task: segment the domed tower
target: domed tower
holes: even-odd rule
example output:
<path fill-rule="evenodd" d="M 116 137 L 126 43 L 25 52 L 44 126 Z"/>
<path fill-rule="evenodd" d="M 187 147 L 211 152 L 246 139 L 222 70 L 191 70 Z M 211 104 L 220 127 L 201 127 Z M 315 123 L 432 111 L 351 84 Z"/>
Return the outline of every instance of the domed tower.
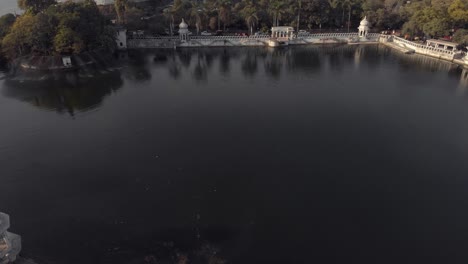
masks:
<path fill-rule="evenodd" d="M 369 31 L 369 23 L 367 19 L 367 17 L 366 17 L 360 22 L 360 26 L 358 27 L 359 33 L 359 37 L 362 38 L 366 38 Z"/>
<path fill-rule="evenodd" d="M 187 42 L 189 39 L 189 35 L 188 24 L 186 23 L 185 22 L 183 18 L 182 21 L 179 26 L 179 36 L 181 41 L 183 42 Z"/>

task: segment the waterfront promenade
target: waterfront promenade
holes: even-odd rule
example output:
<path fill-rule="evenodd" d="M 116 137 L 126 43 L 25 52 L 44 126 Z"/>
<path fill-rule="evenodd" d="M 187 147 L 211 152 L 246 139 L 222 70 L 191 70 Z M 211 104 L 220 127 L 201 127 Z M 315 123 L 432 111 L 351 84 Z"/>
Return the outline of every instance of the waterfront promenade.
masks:
<path fill-rule="evenodd" d="M 420 54 L 452 62 L 458 64 L 468 66 L 468 56 L 461 51 L 452 50 L 420 44 L 392 35 L 380 35 L 379 42 L 391 48 L 407 54 L 414 53 Z"/>
<path fill-rule="evenodd" d="M 302 34 L 290 40 L 289 45 L 331 44 L 336 44 L 340 43 L 347 44 L 383 44 L 391 48 L 404 53 L 417 53 L 452 62 L 461 65 L 468 66 L 468 56 L 460 51 L 455 51 L 432 47 L 412 42 L 396 36 L 390 35 L 383 35 L 376 33 L 370 33 L 365 37 L 359 37 L 359 33 L 320 33 L 316 34 Z M 191 36 L 187 41 L 181 41 L 178 36 L 171 37 L 135 36 L 131 36 L 126 40 L 127 48 L 132 49 L 157 48 L 173 48 L 220 47 L 249 46 L 267 46 L 270 35 L 261 35 L 259 36 Z"/>
<path fill-rule="evenodd" d="M 181 41 L 179 37 L 169 37 L 137 36 L 132 36 L 127 39 L 127 48 L 133 49 L 136 48 L 163 48 L 196 47 L 218 47 L 241 46 L 267 46 L 267 43 L 270 38 L 270 35 L 261 35 L 257 36 L 192 36 L 186 41 Z M 289 45 L 321 44 L 344 43 L 377 43 L 381 34 L 371 33 L 365 38 L 359 38 L 358 33 L 320 33 L 318 34 L 302 34 L 299 36 L 290 40 Z"/>

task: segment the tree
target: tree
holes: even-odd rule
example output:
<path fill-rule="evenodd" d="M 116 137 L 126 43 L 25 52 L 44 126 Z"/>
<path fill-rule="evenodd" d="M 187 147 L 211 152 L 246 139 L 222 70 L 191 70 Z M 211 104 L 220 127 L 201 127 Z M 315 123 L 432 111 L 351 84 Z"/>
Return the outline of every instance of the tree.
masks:
<path fill-rule="evenodd" d="M 34 35 L 34 26 L 36 22 L 35 16 L 30 13 L 26 13 L 18 18 L 15 22 L 11 28 L 10 32 L 3 38 L 2 43 L 2 50 L 9 59 L 12 59 L 26 54 L 30 52 L 33 41 Z"/>
<path fill-rule="evenodd" d="M 61 54 L 66 54 L 79 53 L 83 51 L 85 45 L 81 39 L 78 33 L 67 27 L 60 27 L 53 41 L 54 43 L 54 50 Z"/>
<path fill-rule="evenodd" d="M 126 16 L 126 12 L 129 8 L 128 0 L 115 0 L 114 5 L 117 14 L 118 22 L 121 24 L 125 24 L 126 22 L 125 20 Z"/>
<path fill-rule="evenodd" d="M 218 18 L 220 22 L 223 22 L 223 27 L 225 31 L 226 29 L 226 24 L 228 24 L 230 23 L 231 13 L 231 8 L 232 4 L 231 0 L 219 0 L 217 1 L 218 9 Z"/>
<path fill-rule="evenodd" d="M 268 10 L 273 19 L 273 26 L 279 26 L 279 22 L 282 18 L 282 16 L 285 12 L 286 6 L 286 2 L 283 0 L 273 0 L 270 4 L 269 10 Z"/>
<path fill-rule="evenodd" d="M 203 5 L 200 3 L 196 1 L 192 1 L 191 3 L 191 7 L 189 11 L 189 17 L 191 24 L 195 24 L 197 32 L 197 36 L 198 35 L 202 27 L 202 16 L 206 15 L 205 14 L 205 11 Z"/>
<path fill-rule="evenodd" d="M 443 36 L 447 35 L 450 27 L 449 21 L 442 11 L 440 11 L 430 6 L 425 7 L 425 8 L 415 11 L 411 17 L 408 22 L 403 25 L 403 32 L 412 35 L 419 35 L 423 34 L 428 35 L 432 37 Z"/>
<path fill-rule="evenodd" d="M 85 0 L 79 4 L 71 2 L 49 6 L 48 8 L 38 13 L 28 12 L 18 17 L 2 41 L 2 50 L 10 60 L 31 53 L 42 55 L 79 53 L 86 50 L 90 51 L 104 48 L 111 51 L 115 48 L 115 30 L 108 20 L 102 15 L 93 0 Z"/>
<path fill-rule="evenodd" d="M 18 2 L 18 7 L 26 11 L 31 10 L 33 13 L 37 13 L 42 11 L 48 8 L 48 7 L 57 3 L 55 0 L 17 0 Z"/>
<path fill-rule="evenodd" d="M 453 41 L 462 45 L 467 46 L 468 44 L 468 29 L 460 29 L 456 31 L 453 36 Z"/>
<path fill-rule="evenodd" d="M 327 0 L 301 0 L 301 9 L 302 11 L 300 19 L 301 23 L 305 23 L 309 29 L 315 26 L 321 28 L 324 23 L 328 22 L 330 15 L 329 16 L 330 10 L 330 6 Z"/>
<path fill-rule="evenodd" d="M 0 64 L 2 64 L 6 62 L 5 55 L 2 51 L 2 41 L 6 34 L 7 35 L 10 31 L 10 30 L 16 19 L 16 17 L 12 14 L 7 14 L 0 17 Z"/>
<path fill-rule="evenodd" d="M 251 0 L 245 0 L 244 6 L 240 12 L 240 13 L 244 20 L 247 26 L 251 33 L 252 35 L 253 33 L 253 27 L 257 24 L 259 19 L 258 16 L 257 11 L 258 13 L 257 8 L 253 1 Z"/>
<path fill-rule="evenodd" d="M 16 17 L 12 14 L 7 14 L 0 17 L 0 43 L 1 41 L 1 40 L 9 31 L 11 27 L 14 23 L 16 19 Z"/>
<path fill-rule="evenodd" d="M 462 24 L 464 23 L 468 23 L 468 0 L 454 0 L 448 8 L 448 13 L 453 20 L 457 22 Z"/>

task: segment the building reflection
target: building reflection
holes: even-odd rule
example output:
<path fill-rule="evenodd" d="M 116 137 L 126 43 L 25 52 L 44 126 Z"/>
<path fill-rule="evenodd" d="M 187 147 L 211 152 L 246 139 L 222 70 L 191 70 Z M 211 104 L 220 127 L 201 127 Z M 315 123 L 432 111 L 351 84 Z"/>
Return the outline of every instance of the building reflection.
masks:
<path fill-rule="evenodd" d="M 245 52 L 245 53 L 242 59 L 241 64 L 241 70 L 245 77 L 253 77 L 257 74 L 258 70 L 258 63 L 259 55 L 258 57 L 259 50 L 255 49 L 250 49 Z"/>
<path fill-rule="evenodd" d="M 457 91 L 459 95 L 462 95 L 467 94 L 468 86 L 468 68 L 463 68 L 461 69 L 460 78 L 460 82 Z"/>
<path fill-rule="evenodd" d="M 196 56 L 196 61 L 192 74 L 193 78 L 198 81 L 203 81 L 207 80 L 209 66 L 212 64 L 213 56 L 211 55 L 207 56 L 207 53 L 200 51 L 199 51 L 195 54 Z"/>
<path fill-rule="evenodd" d="M 230 70 L 230 67 L 231 57 L 226 49 L 223 49 L 223 50 L 219 57 L 219 68 L 221 73 L 224 74 L 228 74 Z"/>
<path fill-rule="evenodd" d="M 314 46 L 307 47 L 299 47 L 298 49 L 288 53 L 286 57 L 287 65 L 287 70 L 290 72 L 311 73 L 319 70 L 322 62 L 320 56 L 320 49 Z"/>
<path fill-rule="evenodd" d="M 3 87 L 1 91 L 4 96 L 26 102 L 40 108 L 51 110 L 61 113 L 67 113 L 72 116 L 78 112 L 87 111 L 99 107 L 102 103 L 105 97 L 111 94 L 120 88 L 123 83 L 120 72 L 116 70 L 104 74 L 100 74 L 89 78 L 85 78 L 74 73 L 63 74 L 59 79 L 44 81 L 26 81 L 22 80 L 6 79 Z"/>
<path fill-rule="evenodd" d="M 266 75 L 274 78 L 277 79 L 280 77 L 283 65 L 287 64 L 286 63 L 286 59 L 288 55 L 290 50 L 288 49 L 269 49 L 267 55 L 264 60 L 264 68 Z"/>
<path fill-rule="evenodd" d="M 137 81 L 148 81 L 152 79 L 152 76 L 150 71 L 149 62 L 149 58 L 145 55 L 145 51 L 139 50 L 132 50 L 128 52 L 121 53 L 119 60 L 120 64 L 126 66 L 121 70 L 126 79 Z"/>

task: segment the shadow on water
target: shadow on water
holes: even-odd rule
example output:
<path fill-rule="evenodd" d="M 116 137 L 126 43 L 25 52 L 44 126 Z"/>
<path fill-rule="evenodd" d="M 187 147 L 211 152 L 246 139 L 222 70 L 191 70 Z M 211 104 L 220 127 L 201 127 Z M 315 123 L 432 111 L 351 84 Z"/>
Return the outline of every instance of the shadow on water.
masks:
<path fill-rule="evenodd" d="M 305 73 L 313 73 L 327 71 L 334 73 L 365 67 L 370 71 L 374 71 L 389 61 L 396 62 L 402 72 L 446 72 L 454 78 L 460 78 L 461 84 L 466 86 L 466 80 L 462 76 L 463 69 L 452 63 L 420 55 L 406 55 L 392 50 L 382 45 L 340 45 L 298 46 L 278 49 L 264 48 L 226 48 L 194 49 L 138 51 L 133 51 L 128 54 L 128 68 L 125 78 L 140 80 L 147 80 L 151 79 L 150 67 L 166 67 L 169 76 L 174 79 L 179 79 L 185 75 L 196 81 L 208 81 L 211 75 L 221 74 L 227 76 L 238 67 L 245 78 L 253 78 L 261 71 L 273 79 L 279 79 L 284 70 L 292 74 Z"/>
<path fill-rule="evenodd" d="M 105 97 L 116 91 L 122 86 L 123 82 L 119 71 L 115 71 L 104 74 L 98 74 L 91 78 L 83 78 L 73 73 L 67 73 L 62 75 L 59 80 L 39 81 L 22 81 L 6 79 L 1 92 L 5 97 L 12 98 L 29 103 L 37 107 L 62 113 L 68 113 L 72 116 L 77 112 L 89 111 L 98 107 L 101 105 Z"/>
<path fill-rule="evenodd" d="M 43 255 L 34 257 L 38 264 L 51 263 L 40 259 L 57 259 L 52 263 L 129 263 L 162 264 L 211 263 L 311 263 L 314 254 L 332 263 L 330 256 L 341 255 L 334 263 L 344 263 L 354 254 L 363 258 L 386 255 L 396 247 L 402 253 L 415 237 L 414 233 L 428 234 L 421 224 L 429 210 L 414 219 L 412 230 L 397 231 L 408 227 L 409 203 L 405 197 L 386 193 L 389 186 L 419 186 L 422 182 L 417 176 L 411 184 L 411 173 L 425 177 L 433 172 L 431 167 L 407 164 L 394 157 L 399 146 L 393 147 L 393 140 L 403 146 L 414 140 L 411 135 L 406 142 L 406 134 L 422 135 L 402 128 L 387 133 L 386 122 L 394 125 L 393 116 L 384 121 L 372 113 L 381 111 L 380 105 L 387 102 L 375 99 L 379 107 L 358 108 L 372 99 L 358 95 L 349 103 L 357 113 L 341 107 L 342 101 L 320 103 L 321 98 L 340 98 L 334 93 L 360 88 L 343 86 L 327 89 L 338 71 L 348 71 L 340 77 L 345 81 L 356 75 L 355 84 L 366 85 L 359 74 L 377 72 L 378 66 L 386 67 L 378 73 L 384 76 L 399 73 L 411 74 L 436 72 L 444 77 L 443 81 L 468 83 L 468 71 L 449 63 L 425 57 L 394 53 L 385 46 L 292 46 L 285 49 L 250 48 L 228 48 L 132 51 L 120 54 L 122 69 L 85 78 L 75 74 L 62 74 L 53 80 L 43 81 L 5 80 L 1 92 L 4 96 L 29 103 L 37 107 L 72 114 L 97 108 L 106 97 L 122 87 L 153 87 L 156 78 L 186 79 L 189 84 L 180 90 L 187 99 L 199 99 L 206 94 L 190 98 L 191 81 L 203 83 L 203 87 L 217 87 L 213 77 L 222 73 L 235 89 L 240 78 L 279 80 L 287 89 L 271 89 L 272 97 L 266 97 L 247 105 L 256 111 L 231 111 L 234 106 L 264 93 L 253 88 L 266 84 L 259 82 L 238 94 L 219 94 L 214 99 L 229 104 L 225 107 L 209 105 L 211 98 L 195 106 L 186 105 L 187 112 L 170 115 L 164 112 L 173 98 L 162 94 L 144 110 L 156 114 L 141 125 L 134 117 L 138 114 L 124 109 L 115 115 L 130 113 L 119 133 L 129 133 L 128 142 L 108 138 L 109 147 L 99 148 L 94 144 L 87 146 L 95 155 L 81 153 L 82 146 L 70 145 L 68 149 L 76 168 L 72 170 L 60 157 L 43 166 L 28 168 L 42 186 L 37 190 L 28 175 L 23 187 L 14 188 L 18 193 L 33 197 L 22 204 L 11 202 L 10 208 L 48 207 L 32 219 L 22 216 L 23 236 L 26 253 Z M 416 195 L 441 198 L 428 187 Z M 403 233 L 409 234 L 408 245 L 400 246 L 396 242 Z M 393 240 L 377 247 L 375 242 L 379 235 Z M 288 84 L 302 84 L 312 89 L 298 90 Z M 386 220 L 394 215 L 403 217 L 390 223 Z M 324 73 L 316 79 L 296 80 Z M 319 97 L 318 88 L 331 97 Z M 97 131 L 105 128 L 96 122 L 93 126 Z M 375 77 L 373 85 L 377 85 L 381 75 Z M 403 139 L 395 138 L 394 133 L 401 133 Z M 145 100 L 127 100 L 141 104 Z M 405 168 L 408 174 L 401 174 L 400 168 Z M 379 173 L 387 182 L 380 182 Z M 41 229 L 31 223 L 41 223 Z"/>

